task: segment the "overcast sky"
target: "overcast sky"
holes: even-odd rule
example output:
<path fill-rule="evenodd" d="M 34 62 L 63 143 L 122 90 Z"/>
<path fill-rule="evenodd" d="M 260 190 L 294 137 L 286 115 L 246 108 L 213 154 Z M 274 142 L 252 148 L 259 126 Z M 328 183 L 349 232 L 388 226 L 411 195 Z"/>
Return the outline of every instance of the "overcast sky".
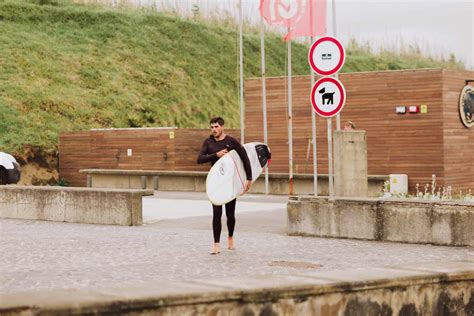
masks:
<path fill-rule="evenodd" d="M 457 59 L 461 60 L 469 69 L 474 69 L 474 0 L 414 0 L 410 1 L 382 0 L 335 0 L 336 7 L 337 35 L 346 45 L 351 37 L 363 43 L 367 43 L 375 50 L 381 47 L 396 50 L 403 48 L 407 49 L 412 45 L 419 47 L 424 54 L 429 56 L 449 58 L 450 53 L 454 53 Z M 159 8 L 175 8 L 181 11 L 190 11 L 194 4 L 199 6 L 201 13 L 213 12 L 226 13 L 232 16 L 238 16 L 238 0 L 127 0 L 131 2 L 137 2 L 143 5 L 154 5 Z M 251 23 L 259 23 L 259 6 L 260 0 L 242 0 L 246 19 Z M 332 35 L 332 0 L 328 0 L 328 33 Z"/>

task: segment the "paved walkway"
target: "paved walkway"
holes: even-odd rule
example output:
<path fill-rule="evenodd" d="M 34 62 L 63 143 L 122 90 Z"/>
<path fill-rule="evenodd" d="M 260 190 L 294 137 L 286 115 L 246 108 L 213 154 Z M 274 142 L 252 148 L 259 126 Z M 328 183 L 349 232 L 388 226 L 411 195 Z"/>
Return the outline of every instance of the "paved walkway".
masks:
<path fill-rule="evenodd" d="M 160 280 L 183 281 L 231 276 L 250 276 L 264 274 L 285 275 L 342 269 L 379 267 L 389 265 L 422 263 L 459 260 L 474 260 L 474 249 L 380 242 L 286 236 L 286 199 L 281 197 L 249 196 L 242 197 L 237 204 L 236 251 L 223 250 L 219 256 L 208 255 L 212 241 L 210 209 L 207 216 L 203 206 L 206 202 L 203 193 L 169 193 L 159 192 L 156 196 L 145 198 L 145 212 L 149 218 L 147 225 L 140 227 L 107 226 L 20 220 L 0 220 L 0 294 L 49 289 L 88 289 L 115 286 L 138 285 Z M 200 210 L 193 213 L 193 205 Z M 223 232 L 224 245 L 226 239 Z"/>

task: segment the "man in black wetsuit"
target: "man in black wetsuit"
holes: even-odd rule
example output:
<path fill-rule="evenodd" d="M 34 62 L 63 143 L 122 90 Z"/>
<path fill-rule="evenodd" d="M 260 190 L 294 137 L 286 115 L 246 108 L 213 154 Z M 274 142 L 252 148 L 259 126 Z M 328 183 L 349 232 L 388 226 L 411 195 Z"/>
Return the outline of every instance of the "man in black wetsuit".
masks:
<path fill-rule="evenodd" d="M 229 136 L 224 133 L 224 120 L 220 117 L 211 118 L 210 124 L 212 135 L 204 141 L 196 163 L 202 163 L 211 162 L 211 166 L 215 164 L 219 159 L 233 149 L 235 149 L 243 162 L 244 167 L 246 174 L 245 192 L 249 191 L 252 181 L 252 175 L 250 162 L 244 147 L 235 139 Z M 211 254 L 216 254 L 220 253 L 220 236 L 222 227 L 221 226 L 222 206 L 213 205 L 213 223 L 214 245 Z M 227 219 L 228 235 L 228 250 L 234 250 L 234 242 L 233 235 L 235 224 L 235 212 L 236 198 L 225 205 Z"/>

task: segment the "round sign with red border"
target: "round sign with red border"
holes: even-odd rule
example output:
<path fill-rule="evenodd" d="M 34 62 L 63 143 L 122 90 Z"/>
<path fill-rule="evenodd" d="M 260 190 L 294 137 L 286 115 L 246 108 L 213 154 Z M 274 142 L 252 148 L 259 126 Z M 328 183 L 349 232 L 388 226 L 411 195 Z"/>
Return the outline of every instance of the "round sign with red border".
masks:
<path fill-rule="evenodd" d="M 329 36 L 325 36 L 316 40 L 312 45 L 309 51 L 308 58 L 310 64 L 312 69 L 318 74 L 324 76 L 328 76 L 337 73 L 341 69 L 344 64 L 345 60 L 345 52 L 344 48 L 340 42 L 336 38 Z"/>
<path fill-rule="evenodd" d="M 316 82 L 313 87 L 311 93 L 311 101 L 313 108 L 319 116 L 328 118 L 337 115 L 343 108 L 345 103 L 346 95 L 344 87 L 340 81 L 334 78 L 330 77 L 323 77 Z"/>

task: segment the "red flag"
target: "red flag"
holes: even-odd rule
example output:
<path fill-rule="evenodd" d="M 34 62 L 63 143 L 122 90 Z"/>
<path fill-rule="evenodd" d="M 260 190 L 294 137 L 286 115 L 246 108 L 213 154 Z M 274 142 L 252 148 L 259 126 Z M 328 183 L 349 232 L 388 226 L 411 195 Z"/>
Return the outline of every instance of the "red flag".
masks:
<path fill-rule="evenodd" d="M 260 12 L 262 17 L 270 24 L 279 24 L 289 28 L 289 32 L 285 37 L 286 41 L 290 40 L 295 37 L 320 36 L 326 35 L 326 0 L 260 0 Z"/>

